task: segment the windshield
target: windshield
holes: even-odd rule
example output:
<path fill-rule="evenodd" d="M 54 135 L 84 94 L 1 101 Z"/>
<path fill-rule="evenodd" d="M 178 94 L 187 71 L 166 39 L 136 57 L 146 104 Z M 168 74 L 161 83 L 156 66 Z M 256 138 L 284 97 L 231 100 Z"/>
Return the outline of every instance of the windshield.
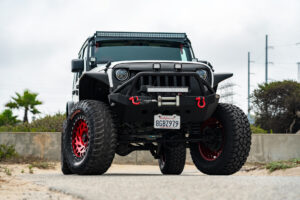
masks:
<path fill-rule="evenodd" d="M 97 63 L 105 63 L 111 61 L 136 60 L 164 60 L 185 61 L 191 61 L 192 59 L 191 53 L 188 46 L 177 42 L 168 42 L 134 41 L 102 42 L 97 42 L 93 50 L 93 56 L 97 58 Z"/>

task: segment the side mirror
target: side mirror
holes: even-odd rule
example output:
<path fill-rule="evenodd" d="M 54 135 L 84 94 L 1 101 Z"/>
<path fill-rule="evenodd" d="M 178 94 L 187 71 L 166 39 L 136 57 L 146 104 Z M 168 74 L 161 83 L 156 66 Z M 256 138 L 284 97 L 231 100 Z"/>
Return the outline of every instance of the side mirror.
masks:
<path fill-rule="evenodd" d="M 73 59 L 71 63 L 71 65 L 72 69 L 71 69 L 73 73 L 79 72 L 84 70 L 84 60 L 82 59 Z"/>

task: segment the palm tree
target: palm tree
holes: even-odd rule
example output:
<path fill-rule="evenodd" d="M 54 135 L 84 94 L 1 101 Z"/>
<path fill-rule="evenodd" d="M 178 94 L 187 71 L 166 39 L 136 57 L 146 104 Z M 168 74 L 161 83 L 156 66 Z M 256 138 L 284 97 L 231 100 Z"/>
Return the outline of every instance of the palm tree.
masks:
<path fill-rule="evenodd" d="M 5 106 L 11 109 L 17 109 L 24 108 L 24 112 L 23 123 L 28 122 L 28 111 L 32 113 L 33 114 L 37 114 L 41 112 L 36 108 L 37 105 L 41 105 L 42 103 L 41 101 L 37 100 L 38 93 L 33 93 L 26 89 L 23 93 L 22 95 L 16 92 L 16 97 L 12 97 L 12 101 L 8 102 Z"/>

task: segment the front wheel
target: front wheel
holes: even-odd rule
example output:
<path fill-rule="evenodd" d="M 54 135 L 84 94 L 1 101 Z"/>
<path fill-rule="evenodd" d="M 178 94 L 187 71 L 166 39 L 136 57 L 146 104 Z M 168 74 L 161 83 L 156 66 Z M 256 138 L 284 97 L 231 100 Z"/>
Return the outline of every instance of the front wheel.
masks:
<path fill-rule="evenodd" d="M 67 163 L 67 161 L 64 154 L 64 144 L 63 139 L 65 132 L 66 134 L 67 128 L 67 121 L 66 119 L 63 123 L 63 127 L 61 135 L 61 170 L 64 175 L 66 175 L 73 174 Z"/>
<path fill-rule="evenodd" d="M 247 117 L 241 109 L 233 105 L 223 103 L 218 105 L 217 109 L 211 118 L 201 124 L 199 134 L 192 137 L 201 138 L 201 142 L 197 143 L 191 143 L 190 146 L 191 157 L 196 167 L 203 173 L 211 175 L 229 175 L 238 171 L 245 163 L 249 154 L 251 143 L 251 135 L 250 126 Z"/>
<path fill-rule="evenodd" d="M 71 172 L 78 174 L 85 175 L 102 174 L 106 172 L 112 163 L 115 154 L 116 142 L 116 133 L 113 118 L 108 106 L 101 102 L 93 100 L 83 100 L 76 104 L 73 108 L 69 116 L 66 130 L 63 136 L 63 150 L 62 154 L 65 161 Z"/>

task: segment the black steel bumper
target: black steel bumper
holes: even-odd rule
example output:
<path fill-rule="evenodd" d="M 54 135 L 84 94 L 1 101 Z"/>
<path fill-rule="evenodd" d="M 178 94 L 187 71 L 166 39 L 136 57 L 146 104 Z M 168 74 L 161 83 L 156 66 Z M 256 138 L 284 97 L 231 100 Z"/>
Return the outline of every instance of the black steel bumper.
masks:
<path fill-rule="evenodd" d="M 219 99 L 219 97 L 206 81 L 200 78 L 198 74 L 194 72 L 141 72 L 114 90 L 109 96 L 110 103 L 124 122 L 137 122 L 139 121 L 153 123 L 155 113 L 156 114 L 162 114 L 169 115 L 176 114 L 181 116 L 181 124 L 187 123 L 200 122 L 204 121 L 210 117 L 216 109 Z M 148 81 L 145 86 L 154 86 L 159 87 L 155 81 L 158 76 L 160 81 L 163 76 L 174 77 L 178 80 L 182 77 L 188 77 L 193 78 L 194 82 L 188 85 L 191 88 L 199 88 L 199 95 L 194 95 L 196 94 L 191 92 L 185 93 L 158 93 L 154 99 L 153 94 L 149 95 L 144 92 L 141 93 L 139 89 L 145 87 L 140 83 L 143 82 L 143 77 L 151 77 L 151 85 Z M 157 100 L 161 97 L 170 97 L 175 99 L 171 102 L 178 102 L 171 105 L 160 105 Z M 183 87 L 187 85 L 183 85 L 183 81 L 177 82 L 176 85 L 164 85 L 164 87 Z M 192 86 L 191 84 L 197 84 L 197 86 Z M 169 79 L 167 83 L 170 83 Z"/>

